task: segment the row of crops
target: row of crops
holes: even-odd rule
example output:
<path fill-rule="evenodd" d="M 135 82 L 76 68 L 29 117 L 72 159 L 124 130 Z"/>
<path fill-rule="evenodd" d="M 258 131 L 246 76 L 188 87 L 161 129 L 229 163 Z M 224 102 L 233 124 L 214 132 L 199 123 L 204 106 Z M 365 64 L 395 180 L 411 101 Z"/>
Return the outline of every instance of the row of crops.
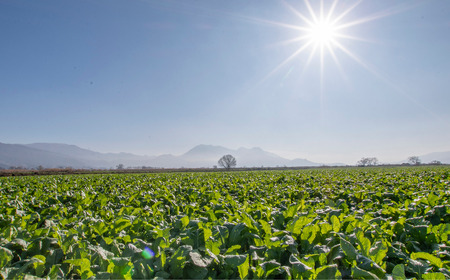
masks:
<path fill-rule="evenodd" d="M 450 203 L 450 167 L 419 167 L 415 168 L 398 168 L 326 169 L 294 171 L 281 171 L 107 175 L 85 175 L 0 178 L 0 276 L 6 279 L 62 278 L 83 279 L 194 279 L 266 278 L 277 279 L 450 279 Z"/>

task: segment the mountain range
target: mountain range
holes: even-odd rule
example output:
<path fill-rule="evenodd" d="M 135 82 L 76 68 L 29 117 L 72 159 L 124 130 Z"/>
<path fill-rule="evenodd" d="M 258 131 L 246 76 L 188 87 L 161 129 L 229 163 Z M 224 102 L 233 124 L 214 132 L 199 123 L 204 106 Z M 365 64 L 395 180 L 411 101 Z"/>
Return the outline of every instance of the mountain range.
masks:
<path fill-rule="evenodd" d="M 60 168 L 67 167 L 88 169 L 92 168 L 97 169 L 104 169 L 115 168 L 120 164 L 126 167 L 130 167 L 139 168 L 144 166 L 150 168 L 200 168 L 205 167 L 210 168 L 216 166 L 219 159 L 224 155 L 229 154 L 233 155 L 236 159 L 238 167 L 285 167 L 321 166 L 325 164 L 313 162 L 302 158 L 291 160 L 287 159 L 257 147 L 253 148 L 247 148 L 231 149 L 220 146 L 206 145 L 198 145 L 181 155 L 174 155 L 168 154 L 156 156 L 145 156 L 128 153 L 102 153 L 86 149 L 73 145 L 54 143 L 10 144 L 0 143 L 0 168 L 5 169 L 13 167 L 36 168 L 40 166 L 44 168 Z M 439 153 L 432 153 L 420 156 L 422 163 L 428 163 L 435 160 L 445 163 L 450 163 L 450 152 L 441 152 Z M 341 166 L 346 164 L 338 163 L 326 164 L 332 166 Z"/>
<path fill-rule="evenodd" d="M 196 146 L 184 154 L 176 156 L 169 154 L 154 156 L 144 156 L 127 153 L 102 153 L 81 148 L 74 145 L 55 143 L 11 144 L 0 143 L 0 168 L 20 167 L 29 168 L 36 168 L 40 166 L 44 168 L 61 168 L 65 167 L 80 168 L 97 168 L 101 169 L 108 168 L 115 168 L 120 164 L 126 167 L 180 168 L 190 168 L 213 167 L 224 154 L 232 154 L 236 159 L 238 167 L 259 167 L 263 166 L 267 167 L 284 166 L 320 166 L 322 164 L 309 161 L 305 159 L 299 159 L 289 160 L 272 153 L 265 151 L 260 148 L 241 148 L 233 150 L 221 146 L 205 145 L 200 145 Z"/>

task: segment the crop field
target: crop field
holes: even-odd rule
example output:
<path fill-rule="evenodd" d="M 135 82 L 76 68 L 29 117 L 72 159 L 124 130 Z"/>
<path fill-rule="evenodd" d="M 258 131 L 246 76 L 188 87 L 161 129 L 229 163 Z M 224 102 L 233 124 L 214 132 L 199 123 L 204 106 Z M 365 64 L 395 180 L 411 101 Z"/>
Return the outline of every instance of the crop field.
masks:
<path fill-rule="evenodd" d="M 450 278 L 450 167 L 435 167 L 327 169 L 280 171 L 91 175 L 11 177 L 0 178 L 0 276 L 13 279 L 57 278 L 90 279 L 231 279 L 446 279 Z"/>

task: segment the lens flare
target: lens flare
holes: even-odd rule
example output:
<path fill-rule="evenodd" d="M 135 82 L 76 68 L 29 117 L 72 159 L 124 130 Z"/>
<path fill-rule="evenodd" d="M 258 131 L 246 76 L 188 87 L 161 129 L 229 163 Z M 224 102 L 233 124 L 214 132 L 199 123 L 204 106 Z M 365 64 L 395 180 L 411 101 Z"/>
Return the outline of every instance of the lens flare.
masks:
<path fill-rule="evenodd" d="M 150 259 L 154 257 L 155 255 L 155 253 L 150 248 L 146 247 L 145 248 L 142 252 L 142 256 L 146 259 Z"/>

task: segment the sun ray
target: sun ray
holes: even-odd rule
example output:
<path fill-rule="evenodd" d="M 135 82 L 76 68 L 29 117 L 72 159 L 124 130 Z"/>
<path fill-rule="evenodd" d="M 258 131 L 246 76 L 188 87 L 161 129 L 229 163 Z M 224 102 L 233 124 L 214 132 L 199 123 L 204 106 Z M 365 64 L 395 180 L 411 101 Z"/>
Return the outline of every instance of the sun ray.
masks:
<path fill-rule="evenodd" d="M 303 76 L 305 72 L 311 63 L 313 58 L 314 57 L 317 50 L 317 46 L 314 46 L 310 53 L 306 62 L 304 65 L 302 72 L 302 74 Z"/>
<path fill-rule="evenodd" d="M 259 18 L 247 16 L 233 14 L 232 16 L 240 19 L 241 20 L 247 21 L 255 23 L 266 24 L 274 26 L 282 27 L 295 30 L 304 31 L 308 30 L 308 28 L 307 27 L 293 24 L 289 24 L 281 22 L 270 20 Z"/>
<path fill-rule="evenodd" d="M 292 54 L 282 62 L 276 66 L 273 70 L 262 79 L 258 84 L 260 84 L 262 83 L 275 73 L 281 68 L 289 62 L 291 61 L 302 52 L 308 48 L 312 43 L 313 42 L 308 42 Z"/>
<path fill-rule="evenodd" d="M 351 40 L 364 42 L 371 43 L 378 43 L 377 41 L 365 38 L 358 37 L 345 34 L 339 33 L 335 33 L 335 37 L 338 38 L 349 39 Z"/>
<path fill-rule="evenodd" d="M 334 11 L 335 8 L 338 2 L 338 0 L 337 0 L 333 1 L 333 2 L 330 8 L 326 18 L 326 21 L 331 21 Z"/>
<path fill-rule="evenodd" d="M 358 57 L 350 51 L 337 41 L 333 41 L 333 44 L 356 62 L 362 66 L 364 68 L 373 74 L 377 76 L 379 76 L 379 74 L 373 69 L 365 63 Z"/>
<path fill-rule="evenodd" d="M 359 5 L 362 1 L 361 0 L 356 2 L 353 5 L 346 9 L 343 13 L 339 14 L 333 19 L 332 23 L 333 25 L 336 24 L 349 13 Z"/>
<path fill-rule="evenodd" d="M 381 80 L 393 89 L 399 94 L 406 98 L 413 103 L 429 113 L 431 115 L 439 119 L 441 119 L 441 117 L 419 102 L 394 83 L 387 77 L 383 75 L 372 67 L 365 63 L 363 61 L 350 51 L 339 43 L 340 42 L 335 42 L 335 43 L 339 49 L 340 49 L 355 61 L 372 74 Z"/>
<path fill-rule="evenodd" d="M 333 60 L 338 68 L 338 69 L 340 73 L 346 82 L 348 79 L 348 78 L 345 74 L 344 70 L 343 70 L 341 65 L 337 58 L 337 57 L 334 50 L 330 45 L 329 47 L 329 51 Z"/>
<path fill-rule="evenodd" d="M 313 22 L 301 13 L 296 9 L 289 4 L 285 1 L 283 1 L 283 4 L 287 7 L 297 16 L 302 20 L 308 25 L 310 26 L 313 25 Z"/>
<path fill-rule="evenodd" d="M 313 23 L 319 22 L 318 21 L 317 16 L 308 0 L 305 0 L 305 3 L 310 14 L 313 21 Z"/>
<path fill-rule="evenodd" d="M 345 23 L 338 26 L 337 29 L 342 29 L 357 25 L 380 19 L 385 17 L 404 12 L 417 6 L 418 5 L 417 3 L 413 5 L 401 6 L 399 6 L 394 8 L 390 8 L 381 12 L 376 13 L 372 15 L 358 19 L 357 20 Z"/>
<path fill-rule="evenodd" d="M 296 42 L 308 40 L 311 37 L 307 35 L 303 35 L 303 36 L 296 37 L 291 39 L 278 42 L 268 45 L 271 47 L 276 46 L 283 46 L 291 44 Z"/>

